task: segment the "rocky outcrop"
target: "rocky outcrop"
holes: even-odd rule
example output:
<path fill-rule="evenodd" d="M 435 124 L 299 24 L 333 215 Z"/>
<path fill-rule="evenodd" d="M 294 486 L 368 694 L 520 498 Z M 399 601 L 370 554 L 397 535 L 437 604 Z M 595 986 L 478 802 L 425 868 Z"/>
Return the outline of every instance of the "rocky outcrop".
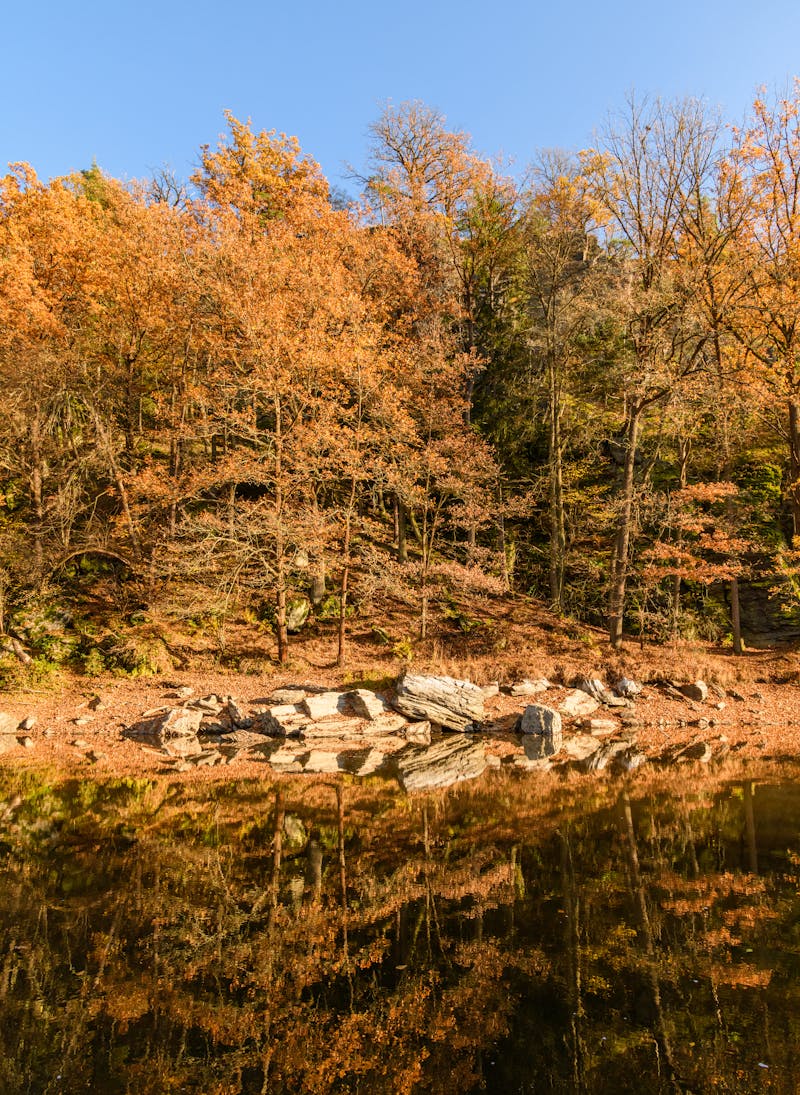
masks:
<path fill-rule="evenodd" d="M 478 686 L 467 681 L 446 677 L 426 676 L 406 674 L 398 683 L 394 706 L 402 713 L 412 719 L 425 719 L 451 730 L 464 731 L 471 729 L 484 720 L 484 694 Z"/>
<path fill-rule="evenodd" d="M 265 761 L 277 773 L 395 775 L 404 788 L 415 791 L 445 786 L 480 775 L 489 765 L 541 772 L 572 765 L 593 772 L 630 772 L 648 758 L 635 746 L 634 699 L 642 689 L 633 681 L 622 676 L 611 693 L 599 678 L 587 676 L 566 697 L 559 709 L 534 702 L 496 713 L 492 721 L 484 721 L 484 701 L 496 690 L 445 676 L 406 674 L 398 683 L 396 701 L 365 688 L 334 690 L 311 683 L 278 690 L 254 705 L 241 705 L 229 696 L 198 696 L 173 684 L 173 698 L 183 700 L 183 706 L 146 711 L 126 735 L 158 747 L 182 772 L 193 766 L 233 763 L 239 755 Z M 709 760 L 711 747 L 696 741 L 651 757 L 657 764 Z M 673 683 L 660 682 L 669 695 L 696 711 L 696 703 L 684 694 L 707 695 L 703 681 L 679 690 Z M 10 716 L 0 717 L 0 729 L 5 725 L 10 749 L 19 743 L 20 728 Z M 543 680 L 520 682 L 514 690 L 520 695 L 537 694 L 550 684 Z M 487 757 L 481 739 L 463 737 L 464 730 L 478 730 L 501 746 Z M 594 716 L 600 705 L 615 707 L 614 718 Z M 698 719 L 692 724 L 703 730 L 712 720 Z M 562 714 L 569 719 L 566 738 L 562 726 Z M 443 737 L 439 730 L 457 731 Z"/>

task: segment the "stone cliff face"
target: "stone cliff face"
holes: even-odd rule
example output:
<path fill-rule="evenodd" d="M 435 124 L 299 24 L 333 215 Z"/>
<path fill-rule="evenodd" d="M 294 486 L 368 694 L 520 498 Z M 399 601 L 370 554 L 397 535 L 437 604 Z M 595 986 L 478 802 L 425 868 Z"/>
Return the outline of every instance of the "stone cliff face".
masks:
<path fill-rule="evenodd" d="M 767 578 L 740 582 L 740 599 L 743 637 L 746 645 L 757 648 L 773 647 L 800 641 L 800 599 L 795 592 L 789 579 L 770 574 Z"/>

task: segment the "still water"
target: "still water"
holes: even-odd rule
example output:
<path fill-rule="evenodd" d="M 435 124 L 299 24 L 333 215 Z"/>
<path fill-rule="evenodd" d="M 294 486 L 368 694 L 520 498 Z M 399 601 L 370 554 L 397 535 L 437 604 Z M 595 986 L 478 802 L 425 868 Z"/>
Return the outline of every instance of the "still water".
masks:
<path fill-rule="evenodd" d="M 0 774 L 0 1093 L 196 1093 L 609 1092 L 794 1092 L 800 1089 L 800 793 L 789 769 L 777 774 L 750 768 L 745 778 L 679 776 L 618 782 L 577 778 L 562 784 L 499 773 L 431 796 L 407 798 L 385 784 L 233 783 L 193 787 L 147 781 L 49 782 L 42 776 Z"/>

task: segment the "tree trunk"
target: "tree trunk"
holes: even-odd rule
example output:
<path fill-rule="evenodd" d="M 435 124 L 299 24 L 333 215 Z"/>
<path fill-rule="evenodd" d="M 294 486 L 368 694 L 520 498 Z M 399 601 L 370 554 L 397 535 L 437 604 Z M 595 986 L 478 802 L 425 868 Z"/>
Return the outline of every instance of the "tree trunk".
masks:
<path fill-rule="evenodd" d="M 286 617 L 285 545 L 283 523 L 283 511 L 284 505 L 282 471 L 282 427 L 280 398 L 276 396 L 274 400 L 275 412 L 275 512 L 276 522 L 275 545 L 276 575 L 276 623 L 278 663 L 284 665 L 288 660 L 288 635 Z"/>
<path fill-rule="evenodd" d="M 506 592 L 511 592 L 512 588 L 513 564 L 513 559 L 509 558 L 512 542 L 507 539 L 504 514 L 503 509 L 503 498 L 502 485 L 498 485 L 499 514 L 498 521 L 500 537 L 500 544 L 503 566 L 503 578 L 504 588 Z"/>
<path fill-rule="evenodd" d="M 397 540 L 397 558 L 400 563 L 404 564 L 408 562 L 406 511 L 401 499 L 395 498 L 396 516 Z"/>
<path fill-rule="evenodd" d="M 635 461 L 638 441 L 641 411 L 641 407 L 635 404 L 629 411 L 626 429 L 626 449 L 623 486 L 622 505 L 616 536 L 612 566 L 609 606 L 609 636 L 612 647 L 616 649 L 622 645 L 625 592 L 633 515 Z"/>
<path fill-rule="evenodd" d="M 316 570 L 312 576 L 311 593 L 311 599 L 312 603 L 315 607 L 321 604 L 325 597 L 326 593 L 326 567 L 324 554 L 320 554 L 319 558 L 316 565 Z"/>
<path fill-rule="evenodd" d="M 40 421 L 37 413 L 31 423 L 30 437 L 31 453 L 31 469 L 30 480 L 31 500 L 33 512 L 33 550 L 37 581 L 41 582 L 44 576 L 44 557 L 43 542 L 44 528 L 43 477 L 43 460 Z"/>
<path fill-rule="evenodd" d="M 142 557 L 141 545 L 131 509 L 127 490 L 120 466 L 115 456 L 111 440 L 98 412 L 94 407 L 90 409 L 96 431 L 110 468 L 119 497 L 126 523 L 128 528 L 132 555 L 135 562 L 140 562 Z"/>
<path fill-rule="evenodd" d="M 681 588 L 682 580 L 680 575 L 676 574 L 673 578 L 672 611 L 672 634 L 673 644 L 677 643 L 679 633 L 681 594 Z M 691 445 L 689 438 L 681 438 L 678 442 L 679 476 L 679 489 L 683 490 L 687 486 L 688 470 L 688 461 Z M 683 541 L 683 533 L 679 531 L 677 541 L 679 548 Z"/>
<path fill-rule="evenodd" d="M 792 519 L 793 538 L 800 536 L 800 403 L 793 398 L 789 403 L 789 427 L 790 469 L 789 498 Z"/>
<path fill-rule="evenodd" d="M 550 599 L 553 610 L 559 613 L 563 611 L 563 591 L 565 546 L 565 526 L 563 488 L 563 448 L 561 434 L 561 404 L 555 360 L 551 354 L 548 368 L 549 390 L 549 409 L 550 423 L 548 456 L 550 487 L 550 548 L 549 571 Z"/>
<path fill-rule="evenodd" d="M 337 666 L 344 667 L 346 654 L 346 614 L 350 568 L 350 554 L 352 519 L 356 494 L 356 481 L 353 477 L 345 520 L 345 526 L 343 542 L 343 564 L 340 588 L 340 601 L 339 612 Z"/>
<path fill-rule="evenodd" d="M 177 523 L 177 481 L 180 471 L 181 456 L 180 441 L 177 437 L 173 436 L 170 441 L 170 478 L 172 482 L 173 496 L 170 502 L 168 524 L 169 540 L 174 541 Z"/>
<path fill-rule="evenodd" d="M 286 620 L 286 594 L 284 570 L 281 559 L 278 566 L 276 616 L 277 647 L 278 659 L 279 664 L 284 665 L 288 662 L 288 634 Z"/>
<path fill-rule="evenodd" d="M 739 588 L 738 577 L 733 577 L 730 582 L 730 594 L 731 614 L 732 636 L 733 649 L 734 653 L 738 655 L 743 653 L 744 649 L 741 632 L 741 620 L 740 607 Z"/>

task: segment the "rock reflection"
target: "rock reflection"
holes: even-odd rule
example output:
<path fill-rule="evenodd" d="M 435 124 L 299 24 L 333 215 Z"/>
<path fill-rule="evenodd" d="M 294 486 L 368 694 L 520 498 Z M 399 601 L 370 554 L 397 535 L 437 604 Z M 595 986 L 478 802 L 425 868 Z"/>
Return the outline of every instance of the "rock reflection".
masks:
<path fill-rule="evenodd" d="M 800 788 L 789 782 L 719 781 L 692 793 L 668 783 L 601 784 L 578 777 L 541 792 L 507 774 L 412 800 L 373 784 L 239 784 L 200 789 L 143 781 L 55 784 L 6 773 L 0 786 L 0 831 L 3 883 L 0 893 L 0 1024 L 5 1052 L 0 1059 L 0 1090 L 11 1092 L 459 1092 L 794 1091 L 799 1036 L 797 923 L 800 919 Z"/>

